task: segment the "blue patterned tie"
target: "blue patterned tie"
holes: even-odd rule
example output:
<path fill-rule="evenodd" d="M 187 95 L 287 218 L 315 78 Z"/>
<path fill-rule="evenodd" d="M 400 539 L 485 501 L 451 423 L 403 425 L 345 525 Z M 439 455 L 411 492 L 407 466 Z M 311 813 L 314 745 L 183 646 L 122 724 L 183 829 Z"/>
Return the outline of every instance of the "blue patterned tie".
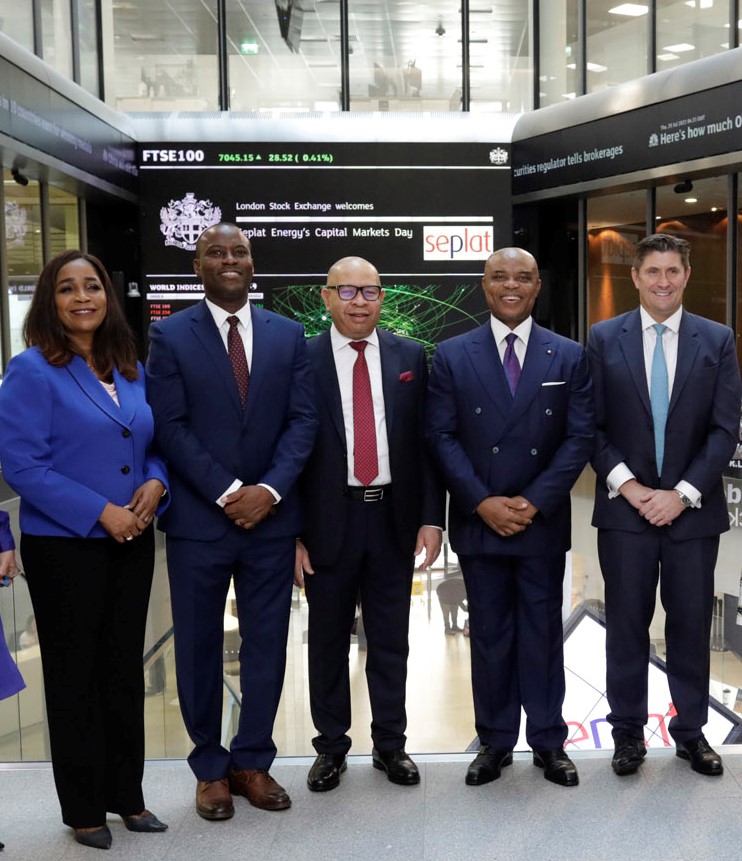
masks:
<path fill-rule="evenodd" d="M 519 380 L 521 372 L 521 367 L 514 349 L 514 343 L 517 337 L 514 333 L 510 333 L 506 337 L 507 346 L 503 358 L 503 364 L 511 394 L 514 396 Z"/>
<path fill-rule="evenodd" d="M 662 337 L 667 329 L 665 325 L 657 323 L 652 326 L 656 332 L 656 339 L 652 362 L 651 373 L 650 398 L 654 428 L 655 446 L 658 475 L 661 476 L 664 452 L 665 430 L 669 404 L 669 393 L 668 374 L 663 345 Z"/>

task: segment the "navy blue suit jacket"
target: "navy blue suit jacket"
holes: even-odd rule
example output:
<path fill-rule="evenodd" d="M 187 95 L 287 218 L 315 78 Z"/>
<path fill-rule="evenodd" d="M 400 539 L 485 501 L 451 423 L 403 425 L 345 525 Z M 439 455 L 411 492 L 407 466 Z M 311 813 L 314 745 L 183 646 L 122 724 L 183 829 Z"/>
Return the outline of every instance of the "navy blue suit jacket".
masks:
<path fill-rule="evenodd" d="M 478 329 L 441 343 L 434 357 L 429 386 L 427 432 L 450 493 L 449 528 L 452 547 L 459 554 L 545 555 L 566 552 L 571 542 L 570 490 L 586 464 L 593 447 L 594 419 L 591 386 L 584 349 L 578 344 L 533 323 L 516 397 L 511 397 L 489 320 Z M 524 496 L 539 510 L 533 522 L 523 533 L 503 538 L 488 528 L 475 509 L 488 495 Z"/>
<path fill-rule="evenodd" d="M 379 341 L 386 422 L 392 481 L 391 499 L 397 540 L 403 552 L 413 553 L 418 529 L 424 525 L 444 527 L 445 509 L 445 493 L 426 452 L 423 428 L 427 370 L 424 351 L 419 344 L 377 328 Z M 348 455 L 341 398 L 329 331 L 309 340 L 308 350 L 316 381 L 320 425 L 316 442 L 301 482 L 304 517 L 302 536 L 313 564 L 331 565 L 336 562 L 344 539 L 347 501 L 344 494 L 348 481 Z"/>
<path fill-rule="evenodd" d="M 138 379 L 129 383 L 115 369 L 113 374 L 120 405 L 115 404 L 79 355 L 62 368 L 50 365 L 37 348 L 33 347 L 13 358 L 0 391 L 0 454 L 5 479 L 21 497 L 20 530 L 29 535 L 102 538 L 109 535 L 97 521 L 107 502 L 122 506 L 128 503 L 138 486 L 154 477 L 169 486 L 163 461 L 152 453 L 153 423 L 151 411 L 146 401 L 144 372 L 140 365 Z M 166 496 L 157 513 L 168 503 Z"/>
<path fill-rule="evenodd" d="M 665 530 L 675 540 L 712 536 L 730 529 L 721 476 L 735 449 L 739 433 L 741 388 L 733 334 L 729 327 L 683 311 L 679 331 L 677 364 L 667 421 L 662 479 L 658 478 L 650 401 L 645 368 L 639 308 L 593 326 L 587 343 L 591 373 L 593 377 L 597 419 L 596 446 L 592 461 L 597 476 L 593 524 L 599 528 L 636 532 L 649 528 L 648 522 L 622 497 L 609 500 L 606 478 L 615 466 L 624 461 L 640 483 L 652 488 L 671 489 L 682 479 L 702 493 L 702 508 L 687 510 Z"/>
<path fill-rule="evenodd" d="M 243 413 L 230 360 L 221 337 L 205 301 L 154 324 L 150 330 L 150 348 L 147 362 L 148 392 L 155 419 L 156 439 L 170 469 L 172 488 L 171 507 L 158 525 L 172 537 L 217 541 L 230 528 L 231 522 L 216 501 L 236 479 L 247 485 L 266 483 L 282 497 L 273 514 L 257 525 L 255 532 L 265 537 L 297 536 L 300 528 L 300 505 L 293 487 L 312 448 L 317 426 L 313 394 L 312 373 L 307 357 L 303 328 L 296 322 L 251 305 L 253 346 L 247 404 Z"/>

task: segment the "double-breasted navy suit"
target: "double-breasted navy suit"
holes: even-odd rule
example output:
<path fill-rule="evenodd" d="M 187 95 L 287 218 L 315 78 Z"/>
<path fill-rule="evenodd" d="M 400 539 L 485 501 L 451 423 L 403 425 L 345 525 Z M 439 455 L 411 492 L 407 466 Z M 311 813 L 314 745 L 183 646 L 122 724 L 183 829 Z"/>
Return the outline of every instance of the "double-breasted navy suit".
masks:
<path fill-rule="evenodd" d="M 677 742 L 698 738 L 707 718 L 710 633 L 714 570 L 720 534 L 730 528 L 721 476 L 735 449 L 739 431 L 741 388 L 732 330 L 683 310 L 678 331 L 677 363 L 667 418 L 662 475 L 658 476 L 652 416 L 642 341 L 642 320 L 638 309 L 592 326 L 588 348 L 597 415 L 596 446 L 592 461 L 597 476 L 593 524 L 599 531 L 599 555 L 606 586 L 608 694 L 613 729 L 640 736 L 647 717 L 648 628 L 653 614 L 658 574 L 661 567 L 661 597 L 667 613 L 666 639 L 668 679 L 677 715 L 670 721 L 670 731 Z M 606 480 L 613 469 L 623 462 L 639 482 L 649 488 L 672 489 L 683 480 L 701 493 L 700 507 L 688 507 L 670 525 L 654 527 L 620 495 L 611 499 Z"/>
<path fill-rule="evenodd" d="M 592 452 L 594 423 L 591 387 L 584 350 L 578 344 L 533 323 L 515 396 L 510 392 L 489 320 L 475 331 L 441 343 L 434 357 L 429 388 L 427 432 L 451 496 L 449 511 L 449 537 L 462 566 L 469 600 L 475 718 L 480 741 L 499 749 L 512 749 L 517 739 L 522 704 L 527 714 L 526 736 L 533 749 L 558 750 L 566 739 L 566 726 L 560 713 L 564 694 L 561 611 L 565 553 L 570 546 L 570 490 Z M 489 528 L 475 510 L 487 496 L 522 496 L 539 509 L 532 523 L 522 532 L 504 538 Z"/>
<path fill-rule="evenodd" d="M 372 736 L 376 750 L 387 751 L 405 747 L 405 698 L 410 592 L 417 535 L 421 525 L 444 527 L 445 494 L 426 452 L 423 428 L 428 365 L 421 345 L 377 328 L 391 480 L 382 502 L 359 502 L 348 497 L 348 449 L 341 398 L 330 331 L 309 340 L 308 350 L 315 377 L 319 424 L 317 439 L 300 483 L 304 517 L 301 534 L 315 573 L 304 578 L 310 610 L 309 637 L 309 674 L 312 715 L 320 735 L 313 741 L 318 753 L 346 753 L 351 744 L 347 732 L 351 723 L 348 659 L 350 633 L 359 591 L 368 646 L 366 669 L 372 712 Z"/>
<path fill-rule="evenodd" d="M 228 353 L 207 305 L 204 301 L 153 325 L 147 369 L 157 440 L 171 472 L 172 506 L 159 525 L 166 532 L 180 700 L 185 722 L 196 748 L 188 759 L 199 781 L 221 779 L 234 770 L 269 768 L 276 751 L 271 735 L 283 680 L 296 537 L 300 529 L 300 504 L 294 487 L 315 439 L 316 425 L 312 380 L 303 330 L 297 323 L 254 306 L 250 307 L 253 344 L 247 404 L 243 412 Z M 245 702 L 230 753 L 220 743 L 222 705 L 223 615 L 229 582 L 233 574 L 242 639 L 240 680 Z M 234 525 L 216 502 L 237 479 L 244 485 L 267 484 L 282 498 L 269 515 L 249 532 Z"/>

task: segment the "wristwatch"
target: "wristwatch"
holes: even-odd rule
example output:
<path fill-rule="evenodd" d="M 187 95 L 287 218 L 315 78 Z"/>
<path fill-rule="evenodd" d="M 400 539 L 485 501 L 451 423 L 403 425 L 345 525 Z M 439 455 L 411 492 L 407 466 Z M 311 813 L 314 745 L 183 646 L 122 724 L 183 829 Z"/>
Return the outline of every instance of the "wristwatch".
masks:
<path fill-rule="evenodd" d="M 684 508 L 692 507 L 692 500 L 685 494 L 681 491 L 676 488 L 675 491 L 678 495 L 681 502 Z"/>

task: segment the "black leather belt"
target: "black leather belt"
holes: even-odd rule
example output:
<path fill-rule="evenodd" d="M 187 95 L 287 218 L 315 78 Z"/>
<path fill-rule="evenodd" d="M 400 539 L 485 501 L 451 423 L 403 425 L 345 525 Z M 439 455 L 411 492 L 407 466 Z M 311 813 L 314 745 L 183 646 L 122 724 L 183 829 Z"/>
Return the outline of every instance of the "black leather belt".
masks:
<path fill-rule="evenodd" d="M 354 486 L 347 486 L 345 495 L 350 499 L 354 501 L 371 502 L 380 502 L 391 493 L 391 485 L 385 485 L 383 486 L 372 486 L 368 487 Z"/>

